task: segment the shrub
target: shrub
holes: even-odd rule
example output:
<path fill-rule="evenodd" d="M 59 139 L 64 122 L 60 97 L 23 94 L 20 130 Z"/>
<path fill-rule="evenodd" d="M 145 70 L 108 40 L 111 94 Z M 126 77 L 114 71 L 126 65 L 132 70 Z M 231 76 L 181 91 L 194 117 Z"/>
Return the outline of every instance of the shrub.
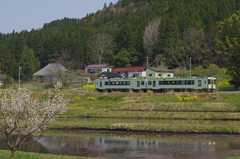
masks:
<path fill-rule="evenodd" d="M 177 101 L 195 101 L 199 98 L 196 96 L 191 96 L 193 97 L 185 96 L 177 96 L 175 97 L 179 100 Z"/>
<path fill-rule="evenodd" d="M 93 84 L 91 85 L 86 85 L 82 87 L 82 90 L 90 91 L 94 91 L 95 89 L 95 85 Z"/>
<path fill-rule="evenodd" d="M 93 101 L 98 100 L 96 98 L 92 97 L 87 97 L 87 100 L 89 100 Z"/>
<path fill-rule="evenodd" d="M 234 89 L 234 85 L 233 87 L 228 81 L 224 80 L 223 81 L 219 81 L 217 84 L 217 89 L 220 91 L 234 91 L 235 87 Z"/>

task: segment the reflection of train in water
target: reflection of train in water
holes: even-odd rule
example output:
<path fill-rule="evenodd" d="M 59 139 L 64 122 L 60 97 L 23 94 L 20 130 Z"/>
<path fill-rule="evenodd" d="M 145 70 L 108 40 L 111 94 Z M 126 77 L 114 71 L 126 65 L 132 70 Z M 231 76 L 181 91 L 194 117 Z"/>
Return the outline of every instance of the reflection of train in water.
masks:
<path fill-rule="evenodd" d="M 205 92 L 210 91 L 214 91 L 216 88 L 216 78 L 212 77 L 197 78 L 195 77 L 191 77 L 187 78 L 167 78 L 145 79 L 99 79 L 95 80 L 95 83 L 96 91 L 100 92 L 104 92 L 119 91 L 126 92 L 130 90 L 137 92 L 151 90 L 155 92 L 164 92 L 173 91 L 177 92 L 190 91 L 196 91 L 200 92 L 205 91 Z"/>
<path fill-rule="evenodd" d="M 124 149 L 131 148 L 145 148 L 149 149 L 153 148 L 153 149 L 173 151 L 179 150 L 184 151 L 215 151 L 216 147 L 216 142 L 198 142 L 178 141 L 162 141 L 154 140 L 156 141 L 146 140 L 137 140 L 117 139 L 113 139 L 95 138 L 95 145 L 101 145 L 101 147 L 106 149 L 113 148 L 126 148 Z"/>

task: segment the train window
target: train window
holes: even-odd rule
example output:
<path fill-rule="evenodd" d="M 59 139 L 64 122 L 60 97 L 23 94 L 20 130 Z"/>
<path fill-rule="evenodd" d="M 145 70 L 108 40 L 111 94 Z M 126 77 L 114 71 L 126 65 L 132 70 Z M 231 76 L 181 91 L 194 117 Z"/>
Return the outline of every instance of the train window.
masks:
<path fill-rule="evenodd" d="M 130 85 L 130 82 L 128 80 L 127 85 Z"/>
<path fill-rule="evenodd" d="M 140 87 L 140 81 L 137 81 L 137 87 Z"/>
<path fill-rule="evenodd" d="M 145 82 L 143 81 L 141 81 L 141 85 L 145 85 Z"/>
<path fill-rule="evenodd" d="M 152 75 L 153 74 L 149 74 L 150 78 Z"/>
<path fill-rule="evenodd" d="M 100 87 L 102 87 L 102 82 L 100 82 Z"/>
<path fill-rule="evenodd" d="M 200 80 L 198 80 L 198 86 L 201 87 L 202 85 L 202 81 Z"/>
<path fill-rule="evenodd" d="M 162 84 L 163 85 L 167 85 L 167 81 L 163 81 Z"/>
<path fill-rule="evenodd" d="M 95 82 L 95 85 L 98 85 L 98 82 Z"/>
<path fill-rule="evenodd" d="M 148 81 L 148 85 L 152 85 L 152 81 Z"/>
<path fill-rule="evenodd" d="M 153 81 L 153 87 L 156 87 L 156 81 Z"/>
<path fill-rule="evenodd" d="M 194 86 L 194 81 L 193 80 L 190 82 L 192 86 L 193 84 Z"/>
<path fill-rule="evenodd" d="M 159 85 L 162 85 L 162 81 L 159 81 Z"/>
<path fill-rule="evenodd" d="M 120 84 L 118 83 L 120 82 L 116 82 L 116 85 Z"/>
<path fill-rule="evenodd" d="M 214 84 L 216 84 L 216 78 L 214 81 Z"/>
<path fill-rule="evenodd" d="M 119 82 L 119 85 L 123 85 L 123 82 Z"/>
<path fill-rule="evenodd" d="M 208 84 L 211 84 L 211 80 L 209 78 L 208 80 Z"/>
<path fill-rule="evenodd" d="M 181 85 L 185 85 L 185 81 L 183 81 L 185 80 L 181 81 Z"/>
<path fill-rule="evenodd" d="M 105 82 L 105 85 L 108 85 L 108 82 Z"/>

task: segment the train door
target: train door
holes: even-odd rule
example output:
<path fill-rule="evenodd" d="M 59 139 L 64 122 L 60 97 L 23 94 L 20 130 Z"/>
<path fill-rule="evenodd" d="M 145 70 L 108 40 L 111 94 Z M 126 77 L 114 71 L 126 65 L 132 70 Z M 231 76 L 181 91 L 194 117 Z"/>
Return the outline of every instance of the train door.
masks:
<path fill-rule="evenodd" d="M 156 81 L 153 81 L 153 87 L 156 87 Z"/>
<path fill-rule="evenodd" d="M 208 77 L 208 89 L 212 90 L 215 89 L 216 89 L 216 78 L 214 78 L 210 77 L 209 79 Z"/>
<path fill-rule="evenodd" d="M 202 80 L 198 80 L 198 87 L 202 87 Z"/>
<path fill-rule="evenodd" d="M 137 86 L 139 89 L 140 85 L 140 81 L 137 81 Z"/>

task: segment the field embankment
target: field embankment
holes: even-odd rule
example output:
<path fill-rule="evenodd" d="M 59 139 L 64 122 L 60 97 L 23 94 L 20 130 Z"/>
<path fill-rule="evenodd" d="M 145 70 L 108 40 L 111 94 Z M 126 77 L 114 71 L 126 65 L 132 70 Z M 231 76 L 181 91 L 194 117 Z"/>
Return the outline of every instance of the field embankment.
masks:
<path fill-rule="evenodd" d="M 240 125 L 236 124 L 223 124 L 220 122 L 216 122 L 208 124 L 208 122 L 193 124 L 189 121 L 233 121 L 240 120 L 240 105 L 239 94 L 209 93 L 176 93 L 154 94 L 152 92 L 142 93 L 133 93 L 131 92 L 126 94 L 116 93 L 94 93 L 90 94 L 72 93 L 66 93 L 72 99 L 68 110 L 65 114 L 61 114 L 61 119 L 51 125 L 52 128 L 75 129 L 95 129 L 114 130 L 137 131 L 162 132 L 187 133 L 240 133 Z M 168 120 L 173 121 L 168 123 L 160 122 L 164 120 Z M 152 119 L 159 121 L 152 123 Z M 142 122 L 142 120 L 149 120 L 149 122 Z M 174 121 L 185 121 L 178 123 Z M 77 120 L 79 119 L 87 119 L 85 120 Z M 88 119 L 95 119 L 93 120 L 86 120 Z M 120 122 L 124 120 L 126 122 Z"/>

